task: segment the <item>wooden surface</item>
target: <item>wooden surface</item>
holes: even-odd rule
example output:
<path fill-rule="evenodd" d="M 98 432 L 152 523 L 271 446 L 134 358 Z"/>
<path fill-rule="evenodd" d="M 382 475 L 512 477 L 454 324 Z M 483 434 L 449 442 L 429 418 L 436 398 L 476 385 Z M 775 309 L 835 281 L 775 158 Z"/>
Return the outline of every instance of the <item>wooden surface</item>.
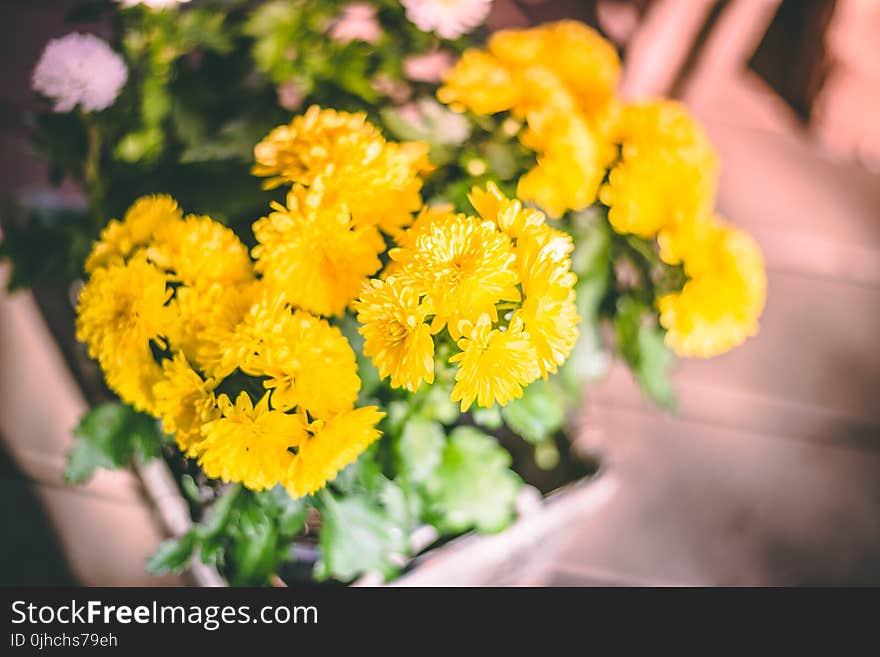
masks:
<path fill-rule="evenodd" d="M 768 264 L 769 294 L 760 337 L 716 360 L 681 362 L 675 378 L 682 404 L 674 417 L 645 403 L 626 370 L 618 367 L 590 393 L 580 444 L 605 455 L 605 466 L 619 478 L 620 492 L 600 514 L 573 528 L 574 537 L 562 557 L 546 568 L 541 582 L 558 585 L 649 583 L 775 585 L 780 584 L 880 584 L 880 178 L 852 164 L 834 160 L 797 128 L 784 106 L 744 68 L 742 41 L 755 42 L 748 28 L 760 29 L 762 0 L 734 2 L 707 49 L 714 61 L 698 67 L 685 96 L 720 151 L 723 167 L 719 203 L 722 214 L 751 232 L 763 247 Z"/>

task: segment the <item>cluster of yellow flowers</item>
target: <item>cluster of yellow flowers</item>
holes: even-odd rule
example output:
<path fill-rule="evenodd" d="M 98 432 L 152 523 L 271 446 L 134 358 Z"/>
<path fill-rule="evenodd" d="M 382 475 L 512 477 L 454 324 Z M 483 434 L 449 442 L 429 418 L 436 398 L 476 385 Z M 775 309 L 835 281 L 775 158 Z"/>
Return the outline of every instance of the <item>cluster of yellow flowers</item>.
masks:
<path fill-rule="evenodd" d="M 430 170 L 426 145 L 414 142 L 399 144 L 386 141 L 362 113 L 352 114 L 312 106 L 306 113 L 277 128 L 255 147 L 255 175 L 268 177 L 266 187 L 292 184 L 286 206 L 273 204 L 274 212 L 254 224 L 254 232 L 259 244 L 254 250 L 257 271 L 270 289 L 286 295 L 291 304 L 322 316 L 340 316 L 360 291 L 364 282 L 381 268 L 380 254 L 387 248 L 382 232 L 395 235 L 412 222 L 413 214 L 422 207 L 420 173 Z"/>
<path fill-rule="evenodd" d="M 261 490 L 281 484 L 296 498 L 319 489 L 381 434 L 375 427 L 383 415 L 376 407 L 354 408 L 360 387 L 355 355 L 344 335 L 326 321 L 296 307 L 255 272 L 246 248 L 232 231 L 207 217 L 184 216 L 176 202 L 165 195 L 136 200 L 122 221 L 110 221 L 85 265 L 90 277 L 79 296 L 77 337 L 88 345 L 89 354 L 100 363 L 109 386 L 128 404 L 161 418 L 165 431 L 174 433 L 181 450 L 198 460 L 207 475 Z"/>
<path fill-rule="evenodd" d="M 362 116 L 313 107 L 257 144 L 255 173 L 271 177 L 269 184 L 291 183 L 286 203 L 252 224 L 257 243 L 250 253 L 233 231 L 205 216 L 186 216 L 170 196 L 146 196 L 133 204 L 122 221 L 110 221 L 85 264 L 90 276 L 79 297 L 77 334 L 104 370 L 107 383 L 124 401 L 161 419 L 184 453 L 197 459 L 208 476 L 262 490 L 280 484 L 296 497 L 317 491 L 381 435 L 375 426 L 384 415 L 375 406 L 354 408 L 361 386 L 355 354 L 345 336 L 326 319 L 356 308 L 365 338 L 365 352 L 393 386 L 414 390 L 434 380 L 435 344 L 444 328 L 460 350 L 448 360 L 459 365 L 452 400 L 488 406 L 522 396 L 522 387 L 557 370 L 570 353 L 577 338 L 570 237 L 546 224 L 544 215 L 502 195 L 493 185 L 470 196 L 479 217 L 422 206 L 419 175 L 429 168 L 424 145 L 388 143 Z M 381 279 L 369 280 L 381 267 L 388 240 L 395 240 Z"/>
<path fill-rule="evenodd" d="M 666 341 L 679 355 L 708 357 L 727 351 L 756 333 L 767 290 L 761 250 L 751 238 L 713 215 L 718 169 L 717 157 L 705 134 L 682 106 L 669 100 L 626 105 L 615 97 L 620 67 L 614 47 L 589 27 L 574 21 L 562 21 L 530 29 L 499 31 L 489 39 L 487 51 L 468 50 L 447 76 L 437 96 L 454 109 L 482 114 L 509 112 L 527 125 L 518 138 L 536 154 L 537 165 L 518 180 L 518 196 L 538 204 L 554 218 L 600 201 L 608 210 L 608 219 L 615 232 L 655 240 L 660 258 L 669 265 L 681 265 L 688 279 L 682 290 L 657 299 L 661 324 L 667 329 Z"/>
<path fill-rule="evenodd" d="M 398 246 L 388 251 L 391 260 L 380 279 L 374 279 L 355 304 L 365 340 L 364 352 L 371 357 L 382 377 L 390 377 L 391 385 L 416 391 L 422 382 L 433 383 L 435 338 L 444 328 L 460 350 L 448 360 L 458 365 L 452 397 L 465 411 L 475 402 L 484 407 L 521 397 L 524 386 L 557 370 L 573 349 L 578 333 L 573 288 L 575 281 L 569 256 L 573 248 L 571 237 L 547 225 L 544 214 L 505 197 L 491 182 L 485 190 L 473 189 L 470 198 L 479 217 L 455 213 L 445 208 L 424 209 L 412 226 L 398 237 Z"/>

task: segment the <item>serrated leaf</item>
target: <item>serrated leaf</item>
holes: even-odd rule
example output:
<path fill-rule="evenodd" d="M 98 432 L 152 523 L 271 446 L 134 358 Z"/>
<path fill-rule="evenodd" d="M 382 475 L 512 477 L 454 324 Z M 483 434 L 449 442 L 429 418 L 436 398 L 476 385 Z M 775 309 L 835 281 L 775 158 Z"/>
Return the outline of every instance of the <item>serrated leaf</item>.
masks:
<path fill-rule="evenodd" d="M 511 462 L 510 454 L 491 437 L 484 434 L 474 427 L 464 427 L 454 429 L 444 450 L 441 462 L 424 484 L 431 513 L 435 516 L 440 530 L 451 533 L 458 533 L 474 527 L 480 531 L 491 532 L 499 531 L 509 524 L 513 516 L 515 499 L 522 483 L 518 476 L 509 469 Z"/>
<path fill-rule="evenodd" d="M 156 552 L 148 559 L 145 568 L 148 573 L 155 575 L 166 573 L 178 573 L 185 569 L 193 554 L 198 544 L 198 538 L 195 530 L 191 530 L 178 537 L 167 540 L 160 544 Z"/>
<path fill-rule="evenodd" d="M 398 460 L 399 470 L 409 481 L 420 482 L 430 475 L 440 462 L 445 444 L 445 433 L 443 427 L 438 423 L 419 416 L 410 419 L 406 424 L 400 437 L 395 444 L 395 450 Z"/>
<path fill-rule="evenodd" d="M 161 441 L 156 421 L 148 415 L 141 413 L 122 403 L 105 403 L 90 410 L 81 420 L 74 432 L 74 446 L 68 455 L 68 464 L 65 474 L 66 480 L 71 483 L 81 483 L 87 481 L 97 468 L 117 468 L 126 465 L 133 459 L 145 462 L 159 454 Z"/>
<path fill-rule="evenodd" d="M 201 534 L 203 539 L 210 539 L 220 534 L 224 531 L 230 520 L 236 503 L 241 493 L 242 489 L 239 484 L 234 484 L 225 490 L 218 500 L 213 504 L 208 512 L 207 521 L 202 525 Z"/>
<path fill-rule="evenodd" d="M 364 572 L 379 572 L 388 578 L 398 570 L 391 555 L 404 552 L 405 538 L 400 528 L 394 526 L 389 517 L 380 506 L 360 496 L 335 497 L 326 489 L 319 497 L 323 524 L 319 541 L 321 557 L 314 574 L 319 578 L 333 577 L 342 581 L 350 581 Z"/>
<path fill-rule="evenodd" d="M 268 517 L 258 511 L 257 513 L 244 514 L 239 518 L 240 530 L 233 546 L 232 555 L 235 566 L 231 580 L 234 585 L 255 584 L 264 584 L 277 567 L 277 530 Z"/>
<path fill-rule="evenodd" d="M 532 443 L 538 443 L 544 441 L 562 428 L 565 417 L 565 407 L 564 398 L 558 394 L 549 381 L 539 379 L 525 388 L 521 398 L 511 400 L 501 411 L 502 416 L 507 425 L 516 433 L 524 439 Z"/>

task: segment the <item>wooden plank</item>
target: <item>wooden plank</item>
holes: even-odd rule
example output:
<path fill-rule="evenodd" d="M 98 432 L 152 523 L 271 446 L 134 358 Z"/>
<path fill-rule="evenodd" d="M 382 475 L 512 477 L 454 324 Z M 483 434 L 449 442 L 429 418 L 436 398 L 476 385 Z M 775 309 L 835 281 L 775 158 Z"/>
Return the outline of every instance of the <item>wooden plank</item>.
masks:
<path fill-rule="evenodd" d="M 603 453 L 605 466 L 620 482 L 619 492 L 608 504 L 573 532 L 574 538 L 562 557 L 560 567 L 594 569 L 628 579 L 694 584 L 756 585 L 771 584 L 880 583 L 880 567 L 875 556 L 880 552 L 880 454 L 839 447 L 784 439 L 776 436 L 704 424 L 664 415 L 590 405 L 580 445 Z"/>

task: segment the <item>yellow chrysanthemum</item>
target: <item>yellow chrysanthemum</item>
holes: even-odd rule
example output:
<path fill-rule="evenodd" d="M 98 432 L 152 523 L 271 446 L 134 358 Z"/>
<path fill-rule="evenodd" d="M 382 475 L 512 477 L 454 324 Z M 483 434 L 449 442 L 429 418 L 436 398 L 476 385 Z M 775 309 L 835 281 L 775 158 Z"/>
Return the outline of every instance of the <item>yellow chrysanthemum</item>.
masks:
<path fill-rule="evenodd" d="M 103 361 L 124 360 L 125 355 L 135 350 L 148 348 L 151 341 L 162 342 L 162 337 L 167 334 L 174 320 L 173 309 L 167 304 L 172 294 L 165 275 L 141 256 L 135 256 L 128 263 L 112 265 L 96 270 L 80 293 L 77 310 L 77 339 L 87 343 L 90 356 Z"/>
<path fill-rule="evenodd" d="M 605 173 L 604 151 L 586 121 L 576 114 L 555 115 L 541 122 L 539 130 L 530 129 L 523 137 L 523 142 L 538 152 L 538 165 L 518 181 L 517 195 L 524 199 L 533 201 L 552 217 L 559 217 L 567 211 L 584 209 L 595 201 L 600 184 Z"/>
<path fill-rule="evenodd" d="M 369 406 L 343 412 L 326 420 L 313 423 L 309 427 L 311 434 L 300 445 L 288 468 L 283 483 L 290 495 L 295 498 L 314 493 L 336 477 L 337 473 L 357 459 L 359 455 L 381 436 L 381 432 L 374 426 L 386 415 L 373 406 Z"/>
<path fill-rule="evenodd" d="M 448 221 L 432 221 L 424 234 L 418 236 L 413 247 L 403 247 L 391 250 L 388 255 L 401 265 L 397 273 L 402 285 L 412 287 L 417 293 L 425 295 L 426 312 L 433 314 L 432 330 L 436 332 L 448 324 L 453 337 L 457 337 L 457 325 L 460 318 L 474 321 L 483 313 L 496 317 L 495 305 L 502 300 L 519 301 L 513 249 L 509 238 L 498 231 L 494 225 L 466 215 L 456 215 Z"/>
<path fill-rule="evenodd" d="M 162 379 L 161 368 L 156 362 L 148 345 L 125 352 L 119 351 L 112 357 L 105 357 L 99 361 L 108 387 L 118 395 L 120 399 L 129 404 L 139 411 L 155 414 L 155 404 L 153 394 L 155 384 Z"/>
<path fill-rule="evenodd" d="M 505 330 L 492 328 L 492 319 L 487 315 L 482 315 L 474 325 L 463 321 L 460 331 L 464 337 L 457 342 L 460 352 L 450 358 L 450 362 L 460 364 L 455 376 L 456 383 L 451 394 L 451 401 L 460 401 L 462 411 L 468 410 L 475 400 L 480 407 L 491 407 L 496 401 L 503 406 L 511 400 L 522 396 L 522 389 L 540 376 L 535 346 L 524 331 L 522 322 L 516 315 Z"/>
<path fill-rule="evenodd" d="M 215 383 L 213 379 L 203 379 L 191 366 L 183 354 L 179 352 L 171 359 L 166 359 L 162 366 L 163 378 L 154 385 L 155 412 L 162 420 L 164 432 L 175 435 L 176 443 L 185 454 L 193 453 L 195 448 L 202 439 L 201 429 L 203 424 L 217 418 L 219 414 L 214 393 Z"/>
<path fill-rule="evenodd" d="M 514 240 L 531 228 L 545 225 L 545 218 L 543 214 L 535 209 L 524 207 L 518 199 L 508 199 L 493 182 L 489 182 L 484 190 L 474 186 L 468 196 L 469 201 L 482 219 L 495 223 L 499 230 Z"/>
<path fill-rule="evenodd" d="M 172 331 L 177 319 L 172 306 L 167 303 L 173 291 L 167 287 L 165 275 L 144 259 L 143 254 L 136 254 L 126 263 L 118 263 L 98 268 L 82 289 L 78 302 L 76 332 L 77 339 L 87 344 L 89 355 L 100 362 L 108 384 L 123 399 L 141 410 L 150 410 L 153 404 L 152 386 L 162 373 L 151 355 L 150 342 L 165 346 L 165 336 Z"/>
<path fill-rule="evenodd" d="M 543 377 L 556 372 L 569 356 L 577 341 L 579 319 L 575 305 L 573 288 L 576 282 L 576 275 L 572 272 L 569 254 L 574 247 L 570 236 L 547 226 L 529 228 L 517 241 L 517 258 L 524 297 L 522 306 L 518 313 L 524 324 L 524 329 L 535 347 L 540 371 Z"/>
<path fill-rule="evenodd" d="M 136 248 L 144 246 L 151 241 L 155 232 L 159 227 L 180 221 L 182 213 L 176 201 L 169 196 L 163 195 L 144 196 L 133 203 L 126 213 L 123 221 L 111 220 L 101 233 L 99 241 L 95 244 L 85 264 L 85 270 L 90 273 L 113 262 L 117 262 L 129 256 Z"/>
<path fill-rule="evenodd" d="M 699 253 L 692 267 L 687 258 L 683 261 L 685 272 L 690 277 L 680 292 L 666 295 L 657 300 L 661 324 L 667 329 L 666 342 L 680 356 L 710 357 L 726 352 L 757 333 L 758 321 L 766 300 L 766 277 L 761 250 L 752 238 L 743 232 L 720 222 L 715 222 L 700 244 Z"/>
<path fill-rule="evenodd" d="M 670 101 L 632 105 L 624 108 L 618 130 L 621 147 L 621 159 L 610 172 L 607 182 L 599 192 L 600 201 L 609 207 L 608 218 L 616 232 L 631 233 L 644 237 L 652 237 L 663 229 L 698 220 L 710 212 L 714 201 L 718 169 L 716 156 L 704 133 L 683 107 Z"/>
<path fill-rule="evenodd" d="M 285 411 L 298 407 L 307 411 L 312 417 L 323 418 L 351 408 L 357 399 L 360 386 L 355 355 L 350 345 L 338 328 L 330 326 L 327 321 L 298 310 L 287 315 L 280 323 L 279 339 L 268 342 L 260 355 L 260 375 L 268 377 L 263 386 L 271 390 L 271 407 Z"/>
<path fill-rule="evenodd" d="M 467 109 L 479 115 L 487 115 L 512 109 L 518 103 L 522 90 L 520 82 L 495 56 L 477 50 L 468 50 L 445 76 L 443 85 L 437 92 L 438 99 L 457 112 Z"/>
<path fill-rule="evenodd" d="M 254 223 L 253 230 L 259 244 L 252 251 L 257 261 L 256 268 L 269 288 L 285 296 L 290 303 L 316 314 L 328 316 L 341 315 L 361 290 L 368 277 L 380 269 L 381 263 L 378 256 L 385 248 L 385 242 L 380 233 L 372 226 L 353 227 L 343 206 L 326 206 L 315 194 L 290 193 L 287 208 L 273 203 L 274 212 Z"/>
<path fill-rule="evenodd" d="M 364 337 L 364 354 L 371 358 L 382 378 L 390 377 L 391 386 L 400 387 L 415 392 L 422 382 L 434 383 L 434 345 L 429 326 L 425 322 L 425 309 L 416 290 L 391 277 L 385 280 L 373 280 L 371 285 L 365 289 L 356 305 L 359 320 L 363 325 L 359 331 Z"/>
<path fill-rule="evenodd" d="M 251 376 L 262 376 L 265 372 L 265 353 L 271 347 L 282 347 L 284 340 L 284 329 L 286 322 L 290 317 L 290 308 L 283 296 L 273 294 L 264 289 L 254 293 L 254 302 L 234 325 L 218 324 L 207 328 L 204 335 L 205 347 L 200 353 L 200 357 L 210 364 L 206 371 L 220 380 L 238 369 Z M 213 348 L 216 344 L 217 353 L 208 352 L 208 347 Z"/>
<path fill-rule="evenodd" d="M 193 447 L 198 456 L 199 463 L 208 476 L 230 482 L 240 482 L 248 488 L 259 491 L 270 488 L 285 480 L 288 471 L 295 458 L 293 452 L 307 440 L 306 426 L 300 416 L 270 409 L 268 392 L 255 407 L 246 392 L 240 392 L 234 405 L 224 393 L 217 399 L 221 416 L 204 424 L 202 430 L 204 439 Z"/>
<path fill-rule="evenodd" d="M 494 33 L 488 43 L 489 51 L 499 60 L 512 69 L 519 70 L 538 65 L 553 71 L 567 89 L 576 96 L 583 110 L 588 112 L 601 108 L 613 98 L 620 74 L 620 61 L 614 46 L 589 26 L 573 20 L 564 20 L 524 30 L 517 29 L 505 30 Z"/>
<path fill-rule="evenodd" d="M 321 193 L 327 205 L 342 204 L 348 208 L 355 226 L 376 226 L 391 234 L 412 221 L 412 215 L 421 205 L 419 173 L 430 170 L 427 145 L 416 142 L 400 144 L 387 142 L 376 127 L 367 122 L 364 113 L 353 114 L 312 106 L 304 115 L 294 118 L 290 124 L 277 127 L 255 147 L 254 175 L 269 177 L 265 186 L 269 188 L 288 183 L 298 184 Z"/>
<path fill-rule="evenodd" d="M 167 222 L 156 228 L 154 241 L 147 252 L 150 260 L 169 273 L 173 280 L 192 286 L 203 286 L 219 283 L 226 285 L 235 285 L 253 280 L 252 265 L 246 248 L 232 230 L 206 216 L 189 215 L 183 221 Z"/>
<path fill-rule="evenodd" d="M 175 331 L 168 336 L 173 349 L 182 351 L 190 361 L 209 377 L 222 378 L 238 366 L 233 357 L 225 357 L 228 345 L 237 327 L 244 319 L 260 292 L 261 287 L 258 283 L 227 286 L 219 283 L 191 288 L 182 285 L 176 290 L 174 303 L 180 318 Z"/>

